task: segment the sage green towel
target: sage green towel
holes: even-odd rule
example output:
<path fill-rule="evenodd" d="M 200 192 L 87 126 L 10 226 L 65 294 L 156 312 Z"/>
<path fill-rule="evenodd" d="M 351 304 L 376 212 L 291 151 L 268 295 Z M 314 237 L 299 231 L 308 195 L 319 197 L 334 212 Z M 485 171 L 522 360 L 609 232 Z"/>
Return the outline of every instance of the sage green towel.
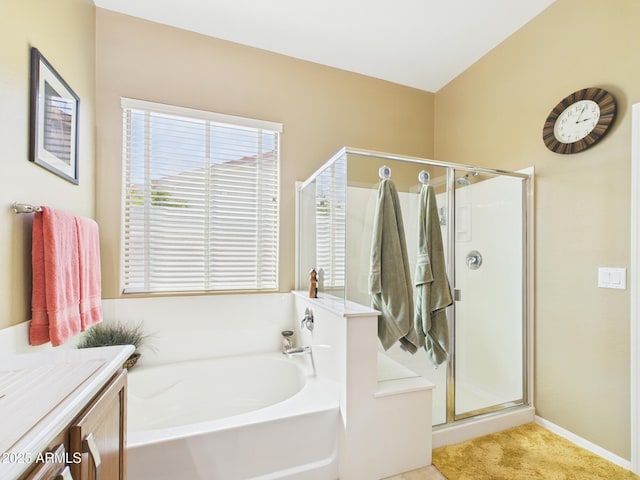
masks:
<path fill-rule="evenodd" d="M 453 303 L 446 268 L 445 258 L 435 194 L 433 187 L 423 185 L 419 197 L 419 204 L 418 215 L 419 223 L 417 244 L 418 248 L 417 260 L 415 272 L 416 296 L 416 306 L 414 324 L 419 346 L 424 346 L 430 358 L 436 366 L 444 362 L 447 358 L 449 339 L 448 325 L 445 308 Z"/>
<path fill-rule="evenodd" d="M 417 348 L 417 339 L 413 324 L 413 292 L 403 223 L 398 193 L 392 180 L 386 179 L 381 181 L 378 187 L 377 200 L 374 217 L 369 276 L 369 291 L 372 295 L 372 306 L 382 314 L 378 317 L 378 336 L 385 351 L 399 340 L 404 347 L 415 352 Z"/>

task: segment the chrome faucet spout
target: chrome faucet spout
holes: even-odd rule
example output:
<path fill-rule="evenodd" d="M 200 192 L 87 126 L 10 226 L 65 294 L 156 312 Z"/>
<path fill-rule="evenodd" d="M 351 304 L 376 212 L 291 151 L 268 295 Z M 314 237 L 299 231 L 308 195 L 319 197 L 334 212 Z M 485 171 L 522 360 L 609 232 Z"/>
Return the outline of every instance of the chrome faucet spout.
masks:
<path fill-rule="evenodd" d="M 300 347 L 293 347 L 285 349 L 283 352 L 285 354 L 289 357 L 294 356 L 298 356 L 312 353 L 312 350 L 310 346 L 302 346 Z"/>
<path fill-rule="evenodd" d="M 316 369 L 314 357 L 313 350 L 311 346 L 302 346 L 298 347 L 293 347 L 285 349 L 283 352 L 289 359 L 295 356 L 309 355 L 311 362 L 312 374 L 315 378 L 316 374 Z"/>

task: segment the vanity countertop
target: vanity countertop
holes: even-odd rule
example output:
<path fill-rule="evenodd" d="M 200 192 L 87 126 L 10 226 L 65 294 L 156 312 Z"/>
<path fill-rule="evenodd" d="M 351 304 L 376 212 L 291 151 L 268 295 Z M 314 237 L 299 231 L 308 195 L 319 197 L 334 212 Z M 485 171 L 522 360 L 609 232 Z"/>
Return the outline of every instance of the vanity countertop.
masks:
<path fill-rule="evenodd" d="M 82 349 L 52 349 L 43 352 L 0 356 L 0 450 L 0 478 L 7 479 L 17 478 L 27 470 L 39 453 L 44 451 L 59 432 L 71 423 L 93 397 L 98 393 L 134 350 L 132 345 Z"/>

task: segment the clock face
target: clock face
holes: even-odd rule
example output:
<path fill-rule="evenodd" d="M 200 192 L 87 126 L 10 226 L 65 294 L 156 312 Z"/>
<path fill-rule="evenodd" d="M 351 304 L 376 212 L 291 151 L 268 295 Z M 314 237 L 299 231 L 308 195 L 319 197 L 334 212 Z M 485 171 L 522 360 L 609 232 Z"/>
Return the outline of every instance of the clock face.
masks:
<path fill-rule="evenodd" d="M 554 127 L 554 136 L 562 143 L 572 143 L 584 138 L 594 129 L 598 122 L 600 117 L 600 109 L 597 103 L 591 100 L 582 100 L 573 104 L 566 109 L 559 115 Z"/>
<path fill-rule="evenodd" d="M 544 124 L 542 137 L 546 147 L 553 152 L 561 154 L 574 154 L 591 147 L 599 142 L 612 124 L 616 114 L 616 103 L 614 98 L 608 91 L 595 87 L 591 87 L 574 92 L 561 100 L 551 111 Z"/>

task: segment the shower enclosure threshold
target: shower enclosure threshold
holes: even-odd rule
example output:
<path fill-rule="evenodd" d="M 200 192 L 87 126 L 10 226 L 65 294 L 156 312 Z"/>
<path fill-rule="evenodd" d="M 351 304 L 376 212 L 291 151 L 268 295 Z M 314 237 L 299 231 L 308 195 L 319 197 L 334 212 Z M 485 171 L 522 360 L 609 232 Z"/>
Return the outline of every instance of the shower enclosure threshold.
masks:
<path fill-rule="evenodd" d="M 436 448 L 461 442 L 481 436 L 486 435 L 534 421 L 535 413 L 534 407 L 527 405 L 520 405 L 495 412 L 463 420 L 457 421 L 452 424 L 445 424 L 437 426 L 433 428 L 433 448 Z"/>

